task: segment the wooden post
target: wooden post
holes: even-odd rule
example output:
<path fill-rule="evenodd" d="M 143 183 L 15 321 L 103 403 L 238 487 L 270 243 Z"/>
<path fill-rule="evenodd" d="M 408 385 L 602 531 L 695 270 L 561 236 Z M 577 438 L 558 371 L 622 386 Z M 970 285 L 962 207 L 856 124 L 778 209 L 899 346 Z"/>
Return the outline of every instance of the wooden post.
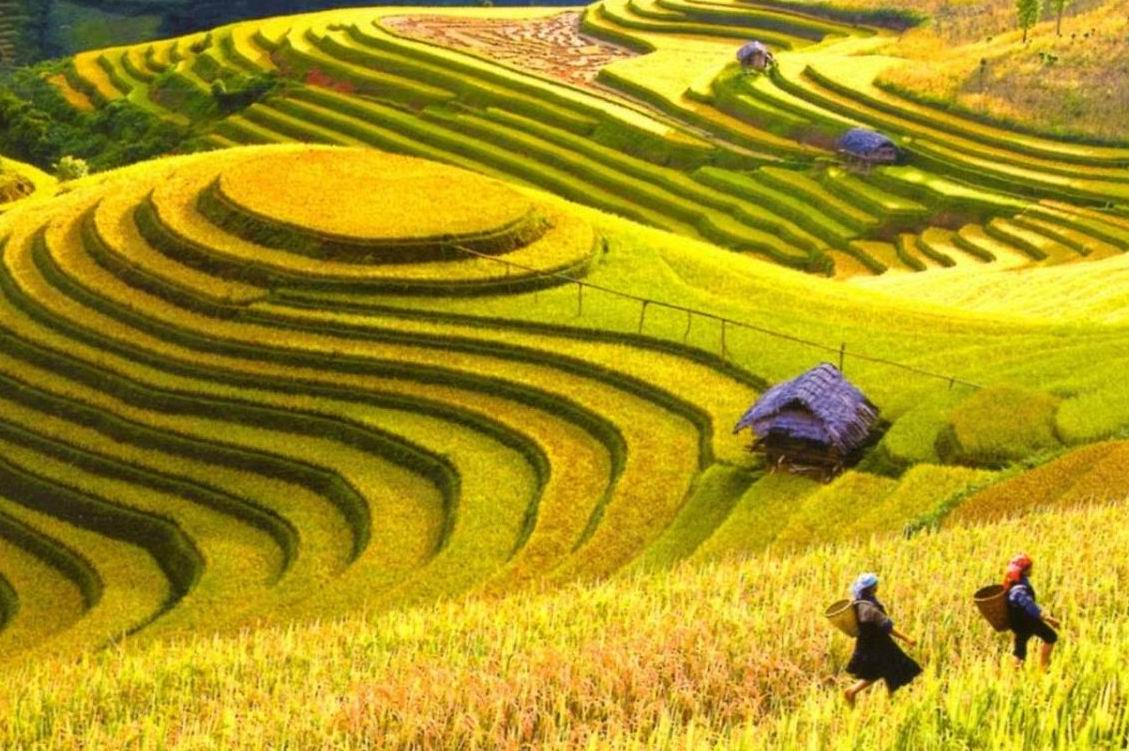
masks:
<path fill-rule="evenodd" d="M 844 341 L 841 345 L 839 353 L 839 369 L 841 373 L 844 371 L 844 364 L 845 358 L 846 344 Z"/>
<path fill-rule="evenodd" d="M 726 327 L 726 319 L 722 318 L 721 321 L 721 359 L 724 360 L 727 358 Z"/>
<path fill-rule="evenodd" d="M 693 316 L 692 312 L 689 310 L 687 310 L 687 322 L 683 337 L 683 342 L 684 346 L 688 341 L 688 338 L 691 331 Z"/>
<path fill-rule="evenodd" d="M 582 315 L 583 298 L 583 294 L 584 284 L 581 282 L 577 282 L 578 286 L 577 311 L 577 315 L 578 317 Z"/>
<path fill-rule="evenodd" d="M 642 304 L 638 327 L 638 333 L 642 334 L 644 326 L 645 321 L 645 317 L 649 301 L 643 301 Z"/>

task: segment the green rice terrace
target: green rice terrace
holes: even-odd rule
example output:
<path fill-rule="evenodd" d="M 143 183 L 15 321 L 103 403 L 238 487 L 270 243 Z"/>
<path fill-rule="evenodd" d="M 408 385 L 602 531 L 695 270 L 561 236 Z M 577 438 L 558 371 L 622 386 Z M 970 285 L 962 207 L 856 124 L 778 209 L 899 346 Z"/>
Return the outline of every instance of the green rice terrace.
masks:
<path fill-rule="evenodd" d="M 288 747 L 282 720 L 260 719 L 248 736 L 226 735 L 230 716 L 184 708 L 158 719 L 97 709 L 109 683 L 50 700 L 51 672 L 127 654 L 236 655 L 253 639 L 252 662 L 302 635 L 342 650 L 354 622 L 424 653 L 399 682 L 310 708 L 331 714 L 340 748 L 578 747 L 614 727 L 626 747 L 713 747 L 681 732 L 688 716 L 703 715 L 706 735 L 769 719 L 773 734 L 733 747 L 808 747 L 804 727 L 830 721 L 819 674 L 802 683 L 796 671 L 828 672 L 823 625 L 809 619 L 790 645 L 798 662 L 755 663 L 763 703 L 701 706 L 634 724 L 601 714 L 544 705 L 563 725 L 527 727 L 508 709 L 479 735 L 463 726 L 390 731 L 372 708 L 416 694 L 430 710 L 467 665 L 425 668 L 494 603 L 516 629 L 548 630 L 557 608 L 586 603 L 654 628 L 633 593 L 665 581 L 656 608 L 677 612 L 711 570 L 734 593 L 764 568 L 799 611 L 821 612 L 839 585 L 817 571 L 824 555 L 837 575 L 880 557 L 908 581 L 918 554 L 933 586 L 946 577 L 944 547 L 1004 556 L 1025 539 L 1017 517 L 1039 513 L 1038 551 L 1100 569 L 1121 543 L 1129 459 L 1129 141 L 1063 139 L 930 104 L 880 82 L 899 65 L 897 34 L 921 18 L 877 9 L 736 0 L 603 0 L 585 8 L 353 9 L 243 22 L 193 36 L 79 54 L 48 80 L 79 113 L 126 101 L 192 132 L 198 149 L 64 182 L 5 158 L 0 177 L 0 658 L 31 678 L 0 738 L 10 748 L 82 748 L 83 731 L 108 748 L 224 737 L 223 748 Z M 733 427 L 769 388 L 825 362 L 840 370 L 880 411 L 873 432 L 840 473 L 779 472 Z M 1110 653 L 1078 652 L 1095 666 L 1074 699 L 1016 748 L 1111 748 L 1127 727 L 1124 686 L 1104 679 L 1125 632 L 1099 632 Z M 857 127 L 885 133 L 897 162 L 860 165 L 839 139 Z M 735 52 L 754 37 L 776 58 L 764 71 L 742 69 Z M 984 686 L 988 657 L 971 646 L 962 681 Z M 1085 607 L 1124 608 L 1107 576 Z M 925 635 L 938 654 L 960 619 L 949 616 Z M 686 636 L 675 651 L 743 649 Z M 479 683 L 481 719 L 507 704 Z M 918 716 L 913 743 L 943 733 Z M 964 562 L 963 575 L 997 580 L 996 570 Z M 150 667 L 113 663 L 142 685 Z M 262 682 L 248 712 L 277 699 Z M 83 705 L 76 736 L 63 707 Z"/>

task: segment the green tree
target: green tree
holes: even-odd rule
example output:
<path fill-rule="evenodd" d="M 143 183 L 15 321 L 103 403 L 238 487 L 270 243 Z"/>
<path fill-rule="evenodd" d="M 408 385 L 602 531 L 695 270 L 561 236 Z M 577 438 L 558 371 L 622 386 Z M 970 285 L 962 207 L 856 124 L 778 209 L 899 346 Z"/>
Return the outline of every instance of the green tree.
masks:
<path fill-rule="evenodd" d="M 80 158 L 69 155 L 61 157 L 53 166 L 55 175 L 59 180 L 66 181 L 75 180 L 89 175 L 89 167 L 86 161 Z"/>
<path fill-rule="evenodd" d="M 1020 26 L 1023 30 L 1023 44 L 1027 43 L 1029 29 L 1037 23 L 1040 13 L 1040 0 L 1016 0 L 1016 4 L 1018 20 Z"/>
<path fill-rule="evenodd" d="M 1061 37 L 1061 24 L 1065 8 L 1069 5 L 1071 0 L 1050 0 L 1050 3 L 1056 13 L 1056 35 Z"/>

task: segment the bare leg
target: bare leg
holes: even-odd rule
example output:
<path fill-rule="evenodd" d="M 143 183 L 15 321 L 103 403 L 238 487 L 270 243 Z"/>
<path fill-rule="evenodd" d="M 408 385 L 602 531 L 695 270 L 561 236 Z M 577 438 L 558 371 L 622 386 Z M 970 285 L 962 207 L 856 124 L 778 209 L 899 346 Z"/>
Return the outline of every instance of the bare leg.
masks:
<path fill-rule="evenodd" d="M 853 707 L 854 705 L 857 694 L 873 685 L 874 681 L 872 680 L 860 680 L 844 691 L 844 697 L 848 704 Z"/>
<path fill-rule="evenodd" d="M 1049 666 L 1054 646 L 1054 644 L 1048 643 L 1043 643 L 1041 647 L 1040 656 L 1040 670 L 1045 671 Z"/>

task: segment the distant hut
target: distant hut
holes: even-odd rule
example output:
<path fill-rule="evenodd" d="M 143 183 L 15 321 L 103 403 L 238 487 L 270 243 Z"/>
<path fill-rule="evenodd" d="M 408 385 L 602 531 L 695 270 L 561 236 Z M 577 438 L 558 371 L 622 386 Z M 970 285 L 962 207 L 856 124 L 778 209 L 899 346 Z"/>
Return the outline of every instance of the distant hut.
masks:
<path fill-rule="evenodd" d="M 756 436 L 749 451 L 764 453 L 771 469 L 785 468 L 797 472 L 812 472 L 827 480 L 855 460 L 872 432 L 878 420 L 878 409 L 830 363 L 823 363 L 800 376 L 771 388 L 749 409 L 735 426 L 734 434 L 750 427 Z"/>
<path fill-rule="evenodd" d="M 900 153 L 896 145 L 887 136 L 872 130 L 864 128 L 855 128 L 850 130 L 839 139 L 838 146 L 839 153 L 849 161 L 869 167 L 874 164 L 889 164 L 894 163 L 898 160 Z"/>
<path fill-rule="evenodd" d="M 740 48 L 737 53 L 737 58 L 743 68 L 747 71 L 751 69 L 763 71 L 776 64 L 773 54 L 763 43 L 754 40 L 747 43 Z"/>

